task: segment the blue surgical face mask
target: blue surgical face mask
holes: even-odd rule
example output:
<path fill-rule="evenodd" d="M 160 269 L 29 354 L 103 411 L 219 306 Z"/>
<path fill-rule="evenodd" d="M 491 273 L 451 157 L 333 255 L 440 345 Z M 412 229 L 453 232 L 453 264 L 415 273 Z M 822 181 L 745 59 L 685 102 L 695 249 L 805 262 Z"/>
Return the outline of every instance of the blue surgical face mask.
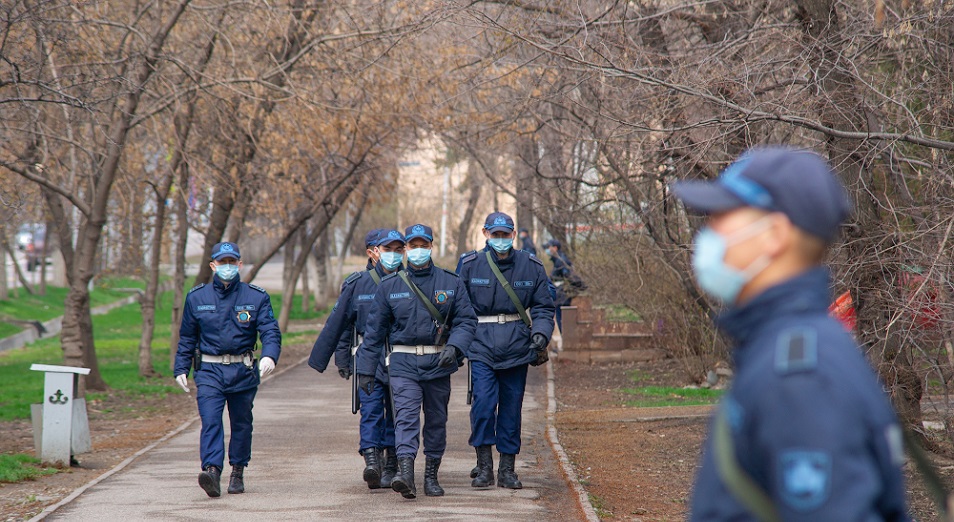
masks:
<path fill-rule="evenodd" d="M 431 249 L 427 248 L 415 248 L 407 251 L 407 257 L 410 264 L 420 267 L 428 263 L 431 257 Z"/>
<path fill-rule="evenodd" d="M 235 264 L 224 264 L 216 266 L 215 271 L 216 275 L 222 280 L 227 282 L 231 281 L 237 277 L 239 272 L 239 267 Z"/>
<path fill-rule="evenodd" d="M 403 254 L 396 252 L 381 251 L 379 261 L 386 270 L 391 271 L 400 266 L 403 260 Z"/>
<path fill-rule="evenodd" d="M 513 242 L 513 238 L 490 238 L 487 242 L 495 251 L 502 254 L 508 251 L 512 248 Z"/>
<path fill-rule="evenodd" d="M 724 260 L 728 247 L 760 232 L 770 223 L 764 218 L 741 229 L 727 239 L 708 227 L 702 228 L 695 237 L 695 248 L 692 258 L 692 266 L 695 277 L 700 287 L 708 294 L 728 304 L 735 303 L 743 287 L 770 263 L 768 256 L 760 256 L 747 267 L 741 270 L 727 265 Z"/>

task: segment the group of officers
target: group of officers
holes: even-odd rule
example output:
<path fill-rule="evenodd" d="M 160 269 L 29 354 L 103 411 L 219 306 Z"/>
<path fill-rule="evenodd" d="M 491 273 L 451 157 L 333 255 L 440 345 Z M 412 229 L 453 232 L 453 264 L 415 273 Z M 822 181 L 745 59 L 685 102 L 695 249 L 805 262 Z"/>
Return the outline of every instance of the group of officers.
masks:
<path fill-rule="evenodd" d="M 432 260 L 433 230 L 420 223 L 403 230 L 383 229 L 371 231 L 365 239 L 369 266 L 345 280 L 340 296 L 312 350 L 308 365 L 323 373 L 333 356 L 341 378 L 354 378 L 361 412 L 359 451 L 364 458 L 363 479 L 371 489 L 390 488 L 408 498 L 416 498 L 415 463 L 422 436 L 425 461 L 423 487 L 426 496 L 443 496 L 437 476 L 446 446 L 446 427 L 452 375 L 468 360 L 471 433 L 469 442 L 476 450 L 476 465 L 471 473 L 473 487 L 497 486 L 514 489 L 523 488 L 515 470 L 515 458 L 521 448 L 521 413 L 529 365 L 541 365 L 548 360 L 547 347 L 554 328 L 554 308 L 551 285 L 542 262 L 528 252 L 514 248 L 515 231 L 513 218 L 499 211 L 489 215 L 482 229 L 487 241 L 484 249 L 463 254 L 454 273 L 434 265 Z M 494 475 L 493 446 L 499 452 L 499 465 Z"/>
<path fill-rule="evenodd" d="M 425 459 L 423 490 L 428 497 L 444 495 L 437 476 L 446 446 L 446 427 L 452 375 L 468 360 L 468 400 L 471 404 L 471 444 L 476 450 L 476 465 L 471 472 L 473 487 L 523 488 L 514 468 L 521 446 L 521 414 L 529 365 L 539 366 L 548 360 L 547 347 L 554 329 L 554 288 L 540 260 L 530 253 L 513 247 L 517 235 L 512 217 L 496 211 L 488 216 L 483 228 L 487 246 L 461 256 L 455 273 L 436 266 L 431 258 L 434 238 L 432 228 L 418 223 L 404 230 L 380 229 L 370 232 L 365 240 L 368 266 L 345 280 L 338 300 L 312 350 L 308 365 L 323 373 L 333 357 L 340 377 L 353 380 L 353 411 L 360 410 L 359 450 L 365 461 L 363 479 L 371 489 L 390 488 L 408 498 L 417 497 L 414 473 L 422 435 Z M 240 280 L 241 256 L 238 245 L 224 241 L 213 246 L 211 258 L 212 283 L 194 287 L 186 297 L 175 367 L 176 382 L 189 393 L 188 374 L 192 369 L 201 421 L 199 486 L 211 497 L 218 497 L 225 454 L 222 411 L 228 406 L 231 429 L 228 456 L 232 470 L 227 491 L 232 494 L 244 493 L 244 472 L 251 455 L 252 405 L 261 378 L 273 371 L 281 352 L 281 335 L 265 290 Z M 499 453 L 497 473 L 493 471 L 493 446 Z M 262 341 L 261 359 L 256 358 L 256 338 Z"/>

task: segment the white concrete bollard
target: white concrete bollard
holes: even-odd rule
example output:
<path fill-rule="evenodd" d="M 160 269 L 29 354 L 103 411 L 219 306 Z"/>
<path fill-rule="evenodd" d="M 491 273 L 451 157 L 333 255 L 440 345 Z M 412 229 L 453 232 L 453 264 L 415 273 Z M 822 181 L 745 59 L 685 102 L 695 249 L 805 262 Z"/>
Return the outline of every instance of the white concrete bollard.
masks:
<path fill-rule="evenodd" d="M 41 371 L 45 373 L 43 402 L 32 406 L 34 430 L 40 432 L 35 434 L 34 441 L 39 443 L 35 449 L 42 462 L 69 467 L 71 455 L 88 452 L 91 448 L 87 416 L 84 399 L 74 399 L 77 389 L 79 375 L 88 375 L 91 369 L 75 367 L 33 364 L 30 369 L 34 371 Z"/>

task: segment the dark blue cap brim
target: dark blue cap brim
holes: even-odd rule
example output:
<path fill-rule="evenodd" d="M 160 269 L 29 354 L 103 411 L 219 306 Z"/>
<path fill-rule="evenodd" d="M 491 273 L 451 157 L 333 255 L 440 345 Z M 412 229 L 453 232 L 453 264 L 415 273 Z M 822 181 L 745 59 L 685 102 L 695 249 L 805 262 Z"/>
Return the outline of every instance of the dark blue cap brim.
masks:
<path fill-rule="evenodd" d="M 211 258 L 213 260 L 217 260 L 226 257 L 235 258 L 233 259 L 240 260 L 241 256 L 237 254 L 233 251 L 234 252 L 221 252 L 215 255 L 212 255 Z"/>
<path fill-rule="evenodd" d="M 671 189 L 675 196 L 684 203 L 686 208 L 697 213 L 710 214 L 729 211 L 746 206 L 747 204 L 718 182 L 706 181 L 680 181 L 672 184 Z"/>
<path fill-rule="evenodd" d="M 509 232 L 513 232 L 514 228 L 506 225 L 494 225 L 496 226 L 486 227 L 485 225 L 485 230 L 492 233 L 499 231 Z"/>
<path fill-rule="evenodd" d="M 405 238 L 406 242 L 410 242 L 412 239 L 417 238 L 421 238 L 426 240 L 429 242 L 433 242 L 433 238 L 430 236 L 423 234 L 411 234 L 413 235 L 409 235 L 405 236 Z"/>
<path fill-rule="evenodd" d="M 399 243 L 402 245 L 406 244 L 406 241 L 404 239 L 392 238 L 385 238 L 377 243 L 376 246 L 386 246 L 392 243 Z"/>

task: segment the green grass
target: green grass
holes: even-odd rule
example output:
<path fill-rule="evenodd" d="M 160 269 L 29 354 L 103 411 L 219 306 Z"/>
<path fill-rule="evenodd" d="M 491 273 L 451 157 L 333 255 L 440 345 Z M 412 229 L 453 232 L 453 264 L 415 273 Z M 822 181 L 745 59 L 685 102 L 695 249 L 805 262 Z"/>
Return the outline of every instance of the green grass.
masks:
<path fill-rule="evenodd" d="M 612 322 L 640 322 L 642 321 L 641 317 L 628 307 L 621 305 L 605 305 L 599 307 L 605 309 L 605 320 Z"/>
<path fill-rule="evenodd" d="M 94 334 L 100 370 L 104 379 L 113 392 L 120 392 L 131 398 L 150 396 L 163 396 L 169 393 L 182 393 L 172 380 L 169 364 L 170 321 L 173 292 L 166 292 L 158 300 L 156 314 L 157 323 L 152 344 L 152 359 L 154 368 L 163 375 L 157 378 L 143 378 L 138 375 L 138 345 L 141 332 L 141 316 L 138 303 L 119 307 L 103 315 L 93 316 Z M 38 402 L 42 394 L 43 378 L 41 373 L 28 370 L 32 363 L 63 364 L 59 336 L 39 341 L 21 349 L 0 353 L 0 416 L 0 421 L 30 418 L 30 403 Z M 317 332 L 302 332 L 287 336 L 283 342 L 287 344 L 314 340 Z M 316 319 L 327 311 L 304 313 L 298 311 L 291 316 L 303 319 Z M 277 313 L 281 304 L 281 296 L 273 296 L 272 301 Z M 88 397 L 90 401 L 102 399 L 104 394 L 90 393 Z"/>
<path fill-rule="evenodd" d="M 686 388 L 655 386 L 645 386 L 643 387 L 622 389 L 624 393 L 635 396 L 634 400 L 626 401 L 626 405 L 637 407 L 654 407 L 675 406 L 705 405 L 717 403 L 724 391 L 700 388 Z"/>
<path fill-rule="evenodd" d="M 40 460 L 34 457 L 26 454 L 6 454 L 0 456 L 0 483 L 11 483 L 33 479 L 39 476 L 53 474 L 59 471 L 55 468 L 39 466 Z"/>
<path fill-rule="evenodd" d="M 45 295 L 41 296 L 28 294 L 23 288 L 19 289 L 19 297 L 14 299 L 12 291 L 8 292 L 10 299 L 0 302 L 0 319 L 5 317 L 21 320 L 31 320 L 46 321 L 63 315 L 65 299 L 68 293 L 68 288 L 48 286 Z M 131 291 L 119 290 L 125 288 L 145 288 L 144 282 L 135 278 L 123 277 L 104 277 L 96 279 L 94 290 L 90 294 L 90 306 L 94 307 L 113 302 L 132 295 Z M 23 326 L 6 323 L 0 323 L 0 338 L 23 330 Z"/>

